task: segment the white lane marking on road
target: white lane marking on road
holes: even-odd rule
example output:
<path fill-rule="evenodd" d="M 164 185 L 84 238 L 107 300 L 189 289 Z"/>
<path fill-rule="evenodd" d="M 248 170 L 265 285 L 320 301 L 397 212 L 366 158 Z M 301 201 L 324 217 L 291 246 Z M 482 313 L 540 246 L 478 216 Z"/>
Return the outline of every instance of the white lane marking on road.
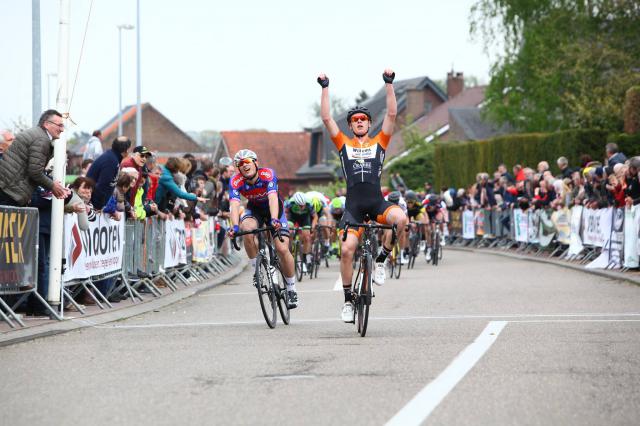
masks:
<path fill-rule="evenodd" d="M 492 321 L 473 342 L 462 351 L 440 375 L 419 392 L 411 401 L 386 423 L 387 426 L 406 425 L 420 425 L 449 393 L 464 377 L 482 357 L 492 345 L 506 325 L 507 321 Z"/>
<path fill-rule="evenodd" d="M 341 291 L 343 287 L 342 278 L 341 279 L 341 274 L 339 273 L 334 285 L 333 290 L 334 291 Z"/>
<path fill-rule="evenodd" d="M 492 315 L 472 316 L 425 316 L 403 317 L 369 317 L 370 321 L 400 321 L 423 320 L 458 320 L 463 319 L 514 318 L 508 322 L 534 323 L 553 322 L 640 322 L 640 319 L 589 319 L 589 317 L 635 317 L 640 316 L 640 313 L 623 313 L 619 314 L 584 314 L 578 315 L 584 319 L 546 319 L 519 320 L 518 318 L 533 318 L 539 316 L 531 315 L 491 316 Z M 199 322 L 177 323 L 142 324 L 132 325 L 95 325 L 94 328 L 109 329 L 137 329 L 193 327 L 222 326 L 252 325 L 263 324 L 263 320 L 257 320 L 253 321 Z M 342 322 L 338 319 L 333 317 L 331 318 L 301 319 L 294 319 L 292 323 L 313 323 Z M 574 317 L 579 316 L 576 314 L 558 314 L 554 315 L 544 315 L 550 318 Z"/>
<path fill-rule="evenodd" d="M 241 292 L 227 293 L 205 294 L 201 294 L 197 297 L 207 297 L 230 296 L 234 296 L 247 295 L 254 296 L 257 294 L 256 291 L 252 291 L 248 292 Z M 298 294 L 313 293 L 329 293 L 334 291 L 332 290 L 301 290 L 298 286 Z"/>
<path fill-rule="evenodd" d="M 291 380 L 308 379 L 312 379 L 317 377 L 314 375 L 283 375 L 281 376 L 266 376 L 260 377 L 261 379 L 270 380 Z"/>

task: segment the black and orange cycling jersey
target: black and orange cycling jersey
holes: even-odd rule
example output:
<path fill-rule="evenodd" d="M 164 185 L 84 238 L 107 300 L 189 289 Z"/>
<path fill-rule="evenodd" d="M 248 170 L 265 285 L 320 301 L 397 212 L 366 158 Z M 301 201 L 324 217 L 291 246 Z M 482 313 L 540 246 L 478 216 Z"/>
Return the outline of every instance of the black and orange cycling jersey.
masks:
<path fill-rule="evenodd" d="M 379 187 L 380 181 L 380 177 L 387 147 L 390 140 L 390 136 L 381 131 L 373 138 L 366 137 L 362 142 L 356 137 L 350 139 L 344 133 L 340 132 L 332 139 L 339 153 L 343 171 L 348 187 L 349 188 L 358 183 L 370 183 Z"/>

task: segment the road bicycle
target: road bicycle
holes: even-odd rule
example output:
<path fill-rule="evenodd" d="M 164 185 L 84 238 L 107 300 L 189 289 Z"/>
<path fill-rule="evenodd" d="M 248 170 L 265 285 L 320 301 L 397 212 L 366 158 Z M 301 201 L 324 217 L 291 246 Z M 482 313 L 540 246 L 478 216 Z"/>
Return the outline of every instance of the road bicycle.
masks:
<path fill-rule="evenodd" d="M 351 286 L 352 300 L 355 308 L 354 317 L 358 332 L 362 338 L 366 335 L 369 314 L 372 298 L 375 296 L 372 290 L 372 281 L 373 265 L 376 254 L 374 250 L 375 241 L 377 237 L 375 231 L 382 229 L 392 229 L 392 244 L 396 245 L 396 225 L 380 225 L 372 222 L 364 223 L 352 223 L 346 222 L 342 239 L 345 242 L 349 228 L 363 228 L 362 247 L 357 272 Z M 367 216 L 364 221 L 368 221 Z"/>
<path fill-rule="evenodd" d="M 420 242 L 422 239 L 422 234 L 421 230 L 423 225 L 421 222 L 411 221 L 408 226 L 409 236 L 408 234 L 409 257 L 408 261 L 407 268 L 410 269 L 414 268 L 416 259 L 420 253 Z"/>
<path fill-rule="evenodd" d="M 401 249 L 397 241 L 393 246 L 393 248 L 387 259 L 386 267 L 389 272 L 389 277 L 399 279 L 401 272 L 402 267 L 401 256 Z"/>
<path fill-rule="evenodd" d="M 441 221 L 433 221 L 431 224 L 431 262 L 435 267 L 442 260 L 443 254 L 443 250 L 441 244 L 441 235 L 440 224 L 444 223 Z"/>
<path fill-rule="evenodd" d="M 332 227 L 327 225 L 322 225 L 318 224 L 314 229 L 314 239 L 312 243 L 311 261 L 309 267 L 309 272 L 310 278 L 317 278 L 318 271 L 321 264 L 324 262 L 326 267 L 329 268 L 329 254 L 327 250 L 322 243 L 322 229 L 332 229 Z"/>
<path fill-rule="evenodd" d="M 305 273 L 304 261 L 303 246 L 302 242 L 300 238 L 300 233 L 303 229 L 297 226 L 290 229 L 291 234 L 290 245 L 290 250 L 292 254 L 294 259 L 295 269 L 296 278 L 298 282 L 302 281 Z"/>
<path fill-rule="evenodd" d="M 258 293 L 261 309 L 267 325 L 271 328 L 275 328 L 277 321 L 277 311 L 279 310 L 281 319 L 286 326 L 290 323 L 290 319 L 289 300 L 284 276 L 281 270 L 279 261 L 271 234 L 274 228 L 269 226 L 249 231 L 242 231 L 235 234 L 232 240 L 234 248 L 239 251 L 240 247 L 237 245 L 236 238 L 245 235 L 256 235 L 258 239 L 258 251 L 254 273 L 254 283 Z M 278 235 L 279 241 L 284 242 L 283 236 Z M 265 237 L 264 232 L 268 232 Z"/>

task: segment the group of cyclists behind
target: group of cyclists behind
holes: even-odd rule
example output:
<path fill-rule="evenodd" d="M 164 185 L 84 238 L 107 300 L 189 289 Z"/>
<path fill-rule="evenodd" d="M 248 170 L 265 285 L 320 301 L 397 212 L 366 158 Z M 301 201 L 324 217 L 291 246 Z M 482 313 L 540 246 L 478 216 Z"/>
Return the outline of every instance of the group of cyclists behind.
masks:
<path fill-rule="evenodd" d="M 347 112 L 347 124 L 354 137 L 349 137 L 342 132 L 330 113 L 329 78 L 323 73 L 316 79 L 322 88 L 321 101 L 321 118 L 339 154 L 346 185 L 346 196 L 339 195 L 332 199 L 317 191 L 296 192 L 285 202 L 278 194 L 277 175 L 273 169 L 260 166 L 256 153 L 245 149 L 235 153 L 234 160 L 238 173 L 231 178 L 230 185 L 231 227 L 228 234 L 232 239 L 236 233 L 250 231 L 266 226 L 270 227 L 275 247 L 286 283 L 288 306 L 295 309 L 298 305 L 294 260 L 289 247 L 292 228 L 298 233 L 302 242 L 303 268 L 310 268 L 312 240 L 320 239 L 323 254 L 328 253 L 332 244 L 339 244 L 340 268 L 344 297 L 341 317 L 344 322 L 354 322 L 354 303 L 352 290 L 353 266 L 352 262 L 363 228 L 347 227 L 347 236 L 341 235 L 346 225 L 374 221 L 384 225 L 396 225 L 402 263 L 407 262 L 409 229 L 417 227 L 422 238 L 421 248 L 430 247 L 430 231 L 433 225 L 443 227 L 446 220 L 446 208 L 437 195 L 430 195 L 421 200 L 414 191 L 394 191 L 383 197 L 380 182 L 386 150 L 391 138 L 397 113 L 397 104 L 393 86 L 394 72 L 388 68 L 383 73 L 386 95 L 386 110 L 381 129 L 375 136 L 368 135 L 372 125 L 372 115 L 366 107 L 356 106 Z M 383 231 L 381 248 L 375 260 L 373 283 L 383 285 L 386 279 L 385 262 L 393 249 L 392 230 Z M 253 235 L 245 235 L 243 239 L 245 250 L 253 269 L 256 262 L 257 248 Z M 241 195 L 247 200 L 246 207 L 241 206 Z M 426 259 L 430 260 L 431 252 L 426 248 Z"/>

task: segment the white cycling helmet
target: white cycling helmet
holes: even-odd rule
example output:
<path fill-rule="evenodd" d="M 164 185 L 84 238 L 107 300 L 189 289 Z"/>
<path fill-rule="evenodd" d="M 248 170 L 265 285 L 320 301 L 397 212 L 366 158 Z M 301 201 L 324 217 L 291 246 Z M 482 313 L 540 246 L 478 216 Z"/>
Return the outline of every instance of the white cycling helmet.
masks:
<path fill-rule="evenodd" d="M 257 161 L 257 155 L 253 151 L 246 149 L 242 149 L 235 154 L 234 159 L 234 163 L 237 163 L 244 159 L 252 159 L 253 161 Z"/>
<path fill-rule="evenodd" d="M 297 192 L 293 195 L 292 199 L 294 203 L 300 206 L 302 206 L 306 204 L 307 202 L 305 195 L 301 192 Z"/>

